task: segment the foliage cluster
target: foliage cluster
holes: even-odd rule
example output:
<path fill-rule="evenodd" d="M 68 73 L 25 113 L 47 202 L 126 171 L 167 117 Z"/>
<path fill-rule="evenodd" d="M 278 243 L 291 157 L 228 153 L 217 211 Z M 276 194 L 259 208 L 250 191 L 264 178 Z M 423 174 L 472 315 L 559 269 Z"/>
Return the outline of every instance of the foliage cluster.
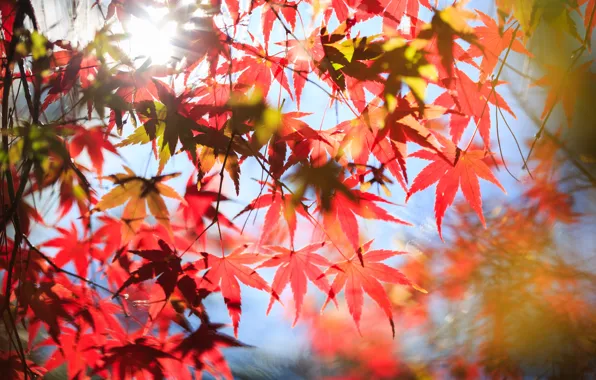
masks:
<path fill-rule="evenodd" d="M 575 176 L 594 186 L 589 154 L 578 157 L 548 125 L 559 103 L 571 128 L 581 87 L 591 80 L 590 42 L 595 21 L 595 0 L 496 0 L 495 18 L 459 2 L 444 6 L 428 0 L 255 0 L 251 1 L 115 0 L 86 4 L 102 18 L 93 39 L 80 43 L 50 37 L 30 0 L 1 0 L 2 109 L 0 271 L 2 278 L 0 313 L 6 334 L 0 368 L 15 378 L 38 377 L 65 364 L 69 378 L 193 378 L 206 371 L 218 377 L 233 377 L 221 349 L 244 346 L 237 339 L 242 310 L 241 286 L 249 286 L 270 295 L 269 312 L 288 284 L 293 296 L 294 324 L 306 313 L 317 334 L 349 328 L 339 321 L 314 318 L 306 300 L 309 282 L 325 294 L 325 305 L 346 303 L 355 328 L 382 320 L 389 338 L 404 329 L 394 321 L 396 313 L 402 322 L 414 303 L 418 319 L 428 318 L 426 295 L 429 290 L 455 300 L 484 277 L 517 276 L 515 283 L 498 282 L 483 290 L 485 325 L 493 338 L 481 344 L 481 361 L 471 364 L 461 356 L 451 375 L 474 379 L 481 372 L 518 377 L 523 371 L 510 354 L 523 352 L 524 347 L 506 348 L 510 315 L 501 311 L 526 296 L 533 312 L 555 303 L 567 329 L 589 332 L 593 306 L 573 292 L 594 278 L 546 254 L 553 222 L 574 224 L 580 217 L 559 182 L 564 172 L 556 154 L 567 154 Z M 494 172 L 502 166 L 510 172 L 499 134 L 499 123 L 516 133 L 507 121 L 516 117 L 505 92 L 504 69 L 528 76 L 509 62 L 533 59 L 532 41 L 542 28 L 550 29 L 557 42 L 577 46 L 570 61 L 561 66 L 545 65 L 543 78 L 530 80 L 548 91 L 536 137 L 526 146 L 517 145 L 527 176 L 521 202 L 484 218 L 480 179 L 505 192 Z M 434 217 L 444 248 L 423 247 L 429 258 L 443 255 L 439 284 L 421 257 L 398 270 L 390 259 L 406 251 L 375 248 L 362 231 L 364 220 L 406 225 L 411 223 L 389 211 L 391 192 L 404 192 L 406 201 L 435 185 Z M 155 9 L 163 10 L 158 27 L 174 23 L 173 58 L 163 64 L 130 53 L 132 19 L 150 20 Z M 355 376 L 391 377 L 404 371 L 390 358 L 378 357 L 378 365 L 358 361 L 368 347 L 390 353 L 386 345 L 339 345 L 315 339 L 315 351 L 348 357 Z M 111 164 L 132 146 L 150 146 L 156 172 L 138 172 L 125 165 L 119 171 Z M 223 204 L 240 196 L 248 168 L 259 167 L 258 193 L 235 218 L 224 214 Z M 305 112 L 305 94 L 315 93 L 328 110 L 344 108 L 351 118 L 326 129 L 325 116 Z M 204 304 L 205 298 L 224 298 L 235 337 L 220 332 L 225 325 L 211 320 Z M 581 352 L 569 374 L 585 373 L 595 341 L 569 342 Z M 194 168 L 182 193 L 170 184 L 182 173 L 169 171 L 174 160 Z M 243 223 L 260 211 L 265 215 L 255 237 L 245 233 Z M 464 201 L 452 208 L 451 236 L 443 232 L 443 219 L 460 191 Z M 52 354 L 42 363 L 32 361 L 32 352 L 50 346 Z M 427 164 L 413 179 L 408 174 L 417 159 Z M 276 269 L 271 283 L 261 277 L 265 267 Z M 47 240 L 34 235 L 39 227 L 52 232 Z M 538 255 L 550 270 L 536 264 Z M 57 190 L 57 205 L 48 201 Z M 376 306 L 365 305 L 365 294 Z"/>

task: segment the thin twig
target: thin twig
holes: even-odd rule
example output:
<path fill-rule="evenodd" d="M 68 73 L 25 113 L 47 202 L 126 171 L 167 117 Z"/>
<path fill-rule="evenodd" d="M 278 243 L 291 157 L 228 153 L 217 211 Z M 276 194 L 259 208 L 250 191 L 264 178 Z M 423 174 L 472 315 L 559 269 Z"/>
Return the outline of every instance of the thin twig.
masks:
<path fill-rule="evenodd" d="M 78 279 L 92 286 L 100 289 L 112 294 L 113 297 L 121 297 L 118 295 L 108 288 L 77 274 L 64 269 L 55 264 L 52 259 L 39 250 L 34 244 L 32 244 L 26 235 L 22 234 L 24 240 L 31 249 L 32 251 L 36 253 L 54 269 L 57 271 Z"/>
<path fill-rule="evenodd" d="M 503 120 L 514 140 L 521 158 L 522 160 L 525 168 L 529 176 L 533 179 L 533 175 L 532 175 L 530 170 L 529 169 L 520 145 L 512 129 L 508 123 L 507 120 L 500 107 L 497 107 L 498 110 Z"/>

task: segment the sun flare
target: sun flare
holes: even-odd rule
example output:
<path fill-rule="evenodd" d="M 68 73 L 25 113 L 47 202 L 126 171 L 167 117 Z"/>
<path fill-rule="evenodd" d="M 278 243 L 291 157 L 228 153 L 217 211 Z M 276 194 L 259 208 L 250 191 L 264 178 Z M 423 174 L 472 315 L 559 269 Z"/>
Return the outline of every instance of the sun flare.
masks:
<path fill-rule="evenodd" d="M 126 26 L 126 30 L 129 35 L 130 50 L 130 54 L 133 59 L 146 58 L 150 58 L 154 64 L 163 64 L 167 63 L 174 58 L 174 49 L 173 42 L 176 37 L 177 31 L 177 22 L 169 20 L 165 21 L 165 17 L 168 12 L 168 8 L 146 8 L 149 17 L 145 19 L 132 16 Z"/>

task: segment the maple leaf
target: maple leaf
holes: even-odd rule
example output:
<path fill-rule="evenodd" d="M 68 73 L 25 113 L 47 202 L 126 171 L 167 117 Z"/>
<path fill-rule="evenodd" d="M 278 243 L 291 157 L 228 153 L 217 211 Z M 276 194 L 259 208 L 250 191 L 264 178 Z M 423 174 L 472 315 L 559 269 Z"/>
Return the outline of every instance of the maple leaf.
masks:
<path fill-rule="evenodd" d="M 422 125 L 412 116 L 418 110 L 406 98 L 399 97 L 394 112 L 387 113 L 384 107 L 380 107 L 374 104 L 370 104 L 360 117 L 339 124 L 336 129 L 347 131 L 342 141 L 342 148 L 350 152 L 354 163 L 364 168 L 367 164 L 371 154 L 395 177 L 402 188 L 406 189 L 407 176 L 405 159 L 407 155 L 406 143 L 410 141 L 427 148 L 436 148 L 437 144 L 429 130 Z M 426 106 L 430 118 L 432 112 L 437 112 Z"/>
<path fill-rule="evenodd" d="M 228 64 L 232 66 L 230 70 L 227 65 L 223 65 L 218 71 L 219 74 L 224 74 L 241 72 L 237 80 L 238 83 L 246 85 L 250 87 L 254 86 L 259 89 L 265 98 L 268 93 L 274 78 L 287 92 L 293 99 L 293 96 L 289 86 L 287 77 L 284 70 L 287 65 L 287 59 L 268 55 L 264 47 L 255 41 L 254 46 L 250 45 L 242 45 L 242 50 L 247 54 L 239 60 L 235 60 Z"/>
<path fill-rule="evenodd" d="M 62 267 L 68 262 L 73 261 L 77 272 L 81 277 L 86 277 L 89 269 L 90 258 L 94 258 L 103 263 L 107 258 L 106 254 L 95 246 L 95 238 L 86 238 L 81 241 L 78 236 L 77 229 L 73 221 L 70 230 L 58 227 L 55 229 L 63 236 L 49 240 L 41 245 L 45 247 L 60 248 L 53 261 L 57 266 Z"/>
<path fill-rule="evenodd" d="M 215 78 L 208 78 L 204 80 L 205 86 L 199 87 L 194 91 L 194 94 L 198 99 L 195 104 L 201 108 L 200 114 L 203 115 L 205 106 L 213 105 L 216 106 L 223 106 L 230 100 L 231 94 L 231 90 L 229 84 L 216 81 Z M 191 117 L 196 119 L 196 117 L 192 110 L 188 113 Z"/>
<path fill-rule="evenodd" d="M 438 51 L 441 57 L 441 62 L 449 77 L 450 77 L 453 71 L 454 53 L 454 39 L 460 38 L 473 45 L 480 46 L 474 33 L 473 28 L 468 25 L 467 20 L 474 18 L 474 13 L 468 10 L 462 8 L 461 3 L 436 12 L 432 19 L 430 26 L 424 29 L 419 33 L 418 38 L 430 40 L 436 37 Z"/>
<path fill-rule="evenodd" d="M 211 323 L 202 323 L 199 328 L 185 338 L 176 346 L 175 351 L 181 353 L 183 358 L 185 358 L 190 355 L 194 360 L 194 364 L 197 369 L 203 369 L 207 366 L 209 371 L 216 376 L 220 374 L 227 379 L 233 379 L 232 373 L 220 349 L 228 347 L 250 347 L 229 336 L 217 331 L 226 325 L 221 324 Z"/>
<path fill-rule="evenodd" d="M 241 295 L 239 281 L 253 288 L 270 292 L 270 288 L 266 281 L 257 273 L 247 265 L 258 263 L 265 258 L 263 255 L 255 254 L 243 254 L 241 253 L 247 246 L 241 246 L 227 255 L 220 257 L 204 252 L 200 253 L 203 257 L 204 265 L 208 270 L 203 276 L 199 286 L 205 287 L 210 290 L 220 289 L 229 313 L 233 323 L 234 330 L 234 334 L 237 338 L 241 311 Z"/>
<path fill-rule="evenodd" d="M 286 222 L 290 236 L 291 241 L 293 243 L 297 224 L 296 217 L 297 212 L 305 218 L 310 218 L 308 212 L 301 204 L 295 205 L 293 194 L 283 194 L 279 188 L 275 186 L 271 186 L 269 193 L 257 197 L 234 217 L 234 219 L 245 213 L 267 207 L 270 207 L 266 212 L 262 231 L 263 231 L 259 244 L 267 240 L 271 233 L 275 231 L 280 222 L 282 216 Z"/>
<path fill-rule="evenodd" d="M 491 75 L 497 65 L 500 56 L 502 52 L 507 50 L 511 44 L 511 50 L 523 54 L 532 55 L 527 50 L 519 39 L 514 33 L 513 29 L 509 28 L 504 31 L 499 27 L 494 19 L 476 9 L 476 13 L 485 26 L 478 26 L 474 28 L 474 33 L 477 37 L 478 41 L 483 48 L 481 49 L 476 45 L 470 45 L 469 53 L 472 57 L 483 56 L 480 66 L 481 71 L 480 82 L 485 81 L 487 77 Z"/>
<path fill-rule="evenodd" d="M 184 219 L 185 226 L 193 226 L 195 233 L 200 236 L 203 233 L 206 226 L 204 219 L 213 220 L 216 218 L 220 225 L 234 229 L 238 228 L 227 217 L 217 210 L 215 204 L 219 198 L 220 203 L 221 202 L 230 200 L 226 196 L 222 195 L 217 191 L 206 190 L 208 186 L 217 182 L 212 180 L 217 176 L 204 177 L 203 180 L 196 184 L 189 177 L 184 198 L 185 202 L 180 204 L 180 210 Z M 206 239 L 205 233 L 203 236 Z"/>
<path fill-rule="evenodd" d="M 518 0 L 496 0 L 496 4 L 498 7 L 499 11 L 502 15 L 507 16 L 512 13 L 514 18 L 518 21 L 526 36 L 530 36 L 537 25 L 538 21 L 537 17 L 535 17 L 535 9 L 538 2 L 537 0 L 520 1 Z M 552 6 L 553 3 L 546 3 Z"/>
<path fill-rule="evenodd" d="M 526 190 L 524 194 L 533 205 L 534 203 L 538 212 L 545 215 L 547 220 L 551 222 L 557 221 L 570 224 L 577 221 L 581 214 L 573 210 L 573 196 L 558 189 L 557 184 L 548 179 L 542 178 L 537 178 L 532 183 L 531 187 Z"/>
<path fill-rule="evenodd" d="M 122 311 L 121 306 L 114 303 L 109 298 L 99 299 L 98 291 L 91 287 L 73 287 L 71 282 L 65 276 L 57 277 L 57 283 L 62 285 L 71 292 L 69 296 L 75 299 L 76 305 L 73 309 L 73 315 L 80 330 L 86 330 L 88 326 L 96 333 L 100 334 L 114 325 L 119 324 L 117 314 Z"/>
<path fill-rule="evenodd" d="M 315 61 L 319 61 L 323 59 L 325 54 L 323 48 L 320 37 L 319 28 L 315 28 L 309 36 L 304 40 L 289 40 L 279 44 L 287 48 L 286 58 L 293 64 L 293 72 L 292 76 L 294 88 L 296 95 L 297 108 L 300 109 L 301 96 L 307 80 L 308 74 L 313 71 Z"/>
<path fill-rule="evenodd" d="M 293 324 L 294 327 L 300 316 L 304 297 L 307 291 L 307 278 L 328 296 L 330 293 L 330 287 L 327 279 L 321 270 L 318 266 L 330 267 L 332 264 L 324 257 L 314 252 L 324 247 L 325 242 L 308 245 L 298 250 L 289 249 L 277 246 L 269 246 L 264 248 L 276 254 L 258 266 L 256 269 L 267 267 L 278 267 L 273 280 L 272 287 L 272 293 L 267 311 L 268 315 L 275 300 L 278 299 L 285 287 L 290 283 L 293 295 L 296 312 Z"/>
<path fill-rule="evenodd" d="M 174 74 L 172 70 L 162 66 L 153 65 L 149 66 L 145 64 L 138 69 L 130 71 L 121 71 L 114 75 L 119 79 L 121 84 L 116 93 L 125 101 L 129 103 L 139 103 L 142 101 L 152 101 L 159 98 L 158 88 L 153 78 L 164 77 Z"/>
<path fill-rule="evenodd" d="M 380 130 L 378 125 L 383 123 L 383 117 L 385 113 L 383 108 L 369 105 L 363 114 L 359 117 L 341 123 L 336 127 L 338 130 L 345 131 L 342 141 L 342 149 L 346 150 L 351 156 L 354 163 L 365 166 L 369 161 L 371 154 L 393 175 L 401 186 L 405 189 L 406 185 L 403 174 L 404 174 L 402 163 L 405 167 L 405 162 L 402 157 L 402 154 L 394 143 L 387 139 L 377 136 Z"/>
<path fill-rule="evenodd" d="M 95 334 L 78 334 L 76 330 L 64 326 L 61 332 L 61 343 L 60 350 L 55 350 L 46 361 L 44 365 L 45 369 L 49 372 L 66 363 L 66 370 L 68 378 L 75 379 L 83 377 L 82 373 L 87 371 L 88 366 L 92 367 L 99 363 L 102 357 L 96 348 L 102 343 Z M 53 342 L 48 339 L 39 344 L 41 346 L 51 346 Z"/>
<path fill-rule="evenodd" d="M 477 214 L 485 228 L 486 226 L 482 210 L 482 201 L 478 177 L 495 184 L 504 192 L 506 191 L 495 177 L 485 162 L 486 154 L 483 150 L 474 150 L 462 151 L 449 140 L 436 133 L 437 138 L 443 146 L 442 155 L 450 159 L 453 165 L 436 152 L 422 149 L 409 155 L 432 162 L 422 170 L 414 180 L 407 196 L 406 201 L 415 193 L 437 183 L 436 191 L 435 214 L 439 234 L 442 240 L 442 221 L 446 210 L 453 202 L 458 189 L 461 188 L 463 194 L 467 201 Z"/>
<path fill-rule="evenodd" d="M 206 63 L 209 68 L 209 81 L 214 79 L 221 56 L 229 61 L 228 34 L 220 30 L 213 17 L 192 17 L 189 21 L 195 27 L 181 32 L 180 38 L 176 38 L 173 44 L 179 52 L 187 58 L 189 63 L 185 70 L 184 81 L 184 85 L 188 84 L 189 77 L 202 63 Z M 208 10 L 212 4 L 215 11 L 222 2 L 216 0 L 209 3 L 200 5 L 200 7 L 206 6 Z M 185 6 L 180 9 L 187 9 Z"/>
<path fill-rule="evenodd" d="M 83 216 L 89 211 L 89 206 L 95 204 L 96 200 L 95 193 L 87 179 L 85 173 L 89 173 L 89 169 L 73 161 L 69 156 L 67 152 L 59 152 L 56 154 L 52 149 L 48 153 L 48 160 L 43 164 L 44 175 L 43 179 L 38 177 L 38 181 L 26 192 L 27 195 L 55 185 L 59 185 L 59 201 L 60 218 L 67 214 L 75 203 Z M 62 147 L 67 148 L 67 144 L 61 143 Z"/>
<path fill-rule="evenodd" d="M 19 380 L 29 378 L 22 372 L 24 365 L 20 356 L 16 351 L 3 351 L 0 354 L 0 370 L 10 379 Z M 43 378 L 47 371 L 45 367 L 40 366 L 29 360 L 26 360 L 26 367 L 32 376 Z"/>
<path fill-rule="evenodd" d="M 329 160 L 326 164 L 317 167 L 309 165 L 301 165 L 293 175 L 293 179 L 298 182 L 298 186 L 293 195 L 294 204 L 300 202 L 308 188 L 313 188 L 317 193 L 321 209 L 324 211 L 330 210 L 333 197 L 342 192 L 348 199 L 354 199 L 354 196 L 347 186 L 342 182 L 341 178 L 345 169 L 333 160 Z"/>
<path fill-rule="evenodd" d="M 307 160 L 309 156 L 315 161 L 319 161 L 314 157 L 320 154 L 322 160 L 327 161 L 327 157 L 323 152 L 325 148 L 320 145 L 324 145 L 329 148 L 329 154 L 333 157 L 338 144 L 334 144 L 334 140 L 326 137 L 334 131 L 316 131 L 300 118 L 310 115 L 310 113 L 298 112 L 287 112 L 282 115 L 281 125 L 278 132 L 280 136 L 280 142 L 285 142 L 291 150 L 291 152 L 283 169 L 284 171 L 296 163 L 302 161 Z"/>
<path fill-rule="evenodd" d="M 41 110 L 45 110 L 48 106 L 72 89 L 80 75 L 81 67 L 84 59 L 84 55 L 80 53 L 74 53 L 69 52 L 71 56 L 63 71 L 59 71 L 55 76 L 50 79 L 50 88 L 46 97 L 41 106 Z M 87 73 L 88 76 L 91 73 Z"/>
<path fill-rule="evenodd" d="M 341 155 L 339 138 L 343 133 L 335 128 L 325 130 L 315 131 L 309 127 L 308 130 L 303 130 L 284 137 L 292 151 L 288 158 L 284 168 L 288 168 L 298 164 L 309 164 L 316 167 L 320 167 L 324 166 L 332 159 L 337 159 L 338 163 L 345 164 L 347 161 L 345 156 Z"/>
<path fill-rule="evenodd" d="M 366 97 L 365 90 L 372 94 L 373 96 L 377 97 L 381 95 L 383 91 L 384 86 L 382 81 L 362 81 L 354 78 L 350 76 L 346 76 L 346 86 L 347 94 L 357 110 L 361 113 L 364 112 L 368 104 Z"/>
<path fill-rule="evenodd" d="M 116 146 L 120 147 L 135 144 L 145 144 L 151 142 L 158 143 L 154 147 L 159 153 L 160 170 L 161 171 L 170 158 L 177 153 L 176 149 L 179 140 L 182 145 L 182 150 L 188 152 L 196 161 L 196 144 L 194 133 L 207 131 L 210 129 L 198 124 L 190 118 L 186 109 L 185 102 L 190 94 L 185 92 L 177 97 L 172 89 L 157 79 L 153 80 L 160 101 L 144 100 L 135 105 L 135 109 L 140 118 L 144 123 L 125 139 Z M 203 106 L 202 115 L 218 107 L 211 107 Z"/>
<path fill-rule="evenodd" d="M 411 285 L 410 281 L 398 270 L 380 262 L 396 255 L 405 254 L 405 252 L 386 250 L 369 250 L 373 241 L 371 240 L 358 249 L 351 258 L 333 265 L 326 270 L 325 275 L 336 275 L 331 286 L 331 290 L 323 307 L 327 305 L 329 301 L 338 295 L 341 289 L 345 287 L 345 298 L 350 312 L 359 331 L 364 298 L 364 293 L 369 295 L 385 313 L 389 320 L 394 337 L 395 331 L 391 303 L 383 286 L 379 281 L 402 285 Z"/>
<path fill-rule="evenodd" d="M 425 45 L 418 40 L 410 43 L 400 37 L 394 37 L 387 40 L 382 40 L 378 41 L 373 44 L 376 48 L 371 50 L 379 50 L 383 53 L 373 60 L 369 70 L 378 75 L 387 74 L 387 79 L 382 80 L 384 87 L 383 94 L 385 101 L 385 106 L 389 112 L 393 112 L 397 103 L 397 95 L 401 93 L 403 84 L 406 84 L 410 89 L 419 106 L 419 112 L 422 113 L 425 105 L 424 101 L 426 97 L 426 89 L 429 82 L 435 82 L 438 78 L 437 68 L 426 59 L 426 52 L 421 48 Z M 373 80 L 378 80 L 378 78 L 369 78 Z"/>
<path fill-rule="evenodd" d="M 60 345 L 61 324 L 61 320 L 67 321 L 72 323 L 75 320 L 69 312 L 69 308 L 72 304 L 70 299 L 61 297 L 59 293 L 60 287 L 53 283 L 45 279 L 35 284 L 30 281 L 24 282 L 18 294 L 18 301 L 24 311 L 31 309 L 32 315 L 30 318 L 30 332 L 33 326 L 38 326 L 32 330 L 38 331 L 40 321 L 46 324 L 46 328 L 50 336 L 56 344 Z"/>
<path fill-rule="evenodd" d="M 399 26 L 403 21 L 403 17 L 407 16 L 414 20 L 419 18 L 420 7 L 428 9 L 432 8 L 428 0 L 381 0 L 380 4 L 384 9 L 384 17 L 383 22 L 385 26 Z M 373 3 L 373 2 L 369 0 L 362 2 L 366 4 Z"/>
<path fill-rule="evenodd" d="M 49 90 L 41 106 L 42 111 L 47 109 L 49 105 L 56 102 L 74 88 L 78 80 L 82 89 L 89 89 L 95 81 L 99 73 L 99 68 L 101 64 L 97 57 L 74 50 L 70 45 L 65 46 L 61 45 L 67 50 L 61 51 L 54 51 L 52 55 L 54 66 L 65 66 L 63 69 L 58 71 L 54 76 L 50 77 Z M 57 55 L 66 58 L 65 62 L 61 59 L 56 59 Z"/>
<path fill-rule="evenodd" d="M 426 59 L 438 70 L 438 80 L 446 85 L 444 87 L 450 87 L 453 73 L 447 70 L 442 63 L 443 57 L 439 49 L 438 41 L 436 36 L 434 36 L 426 43 Z M 454 61 L 462 62 L 480 70 L 479 66 L 468 51 L 473 48 L 468 46 L 468 50 L 463 49 L 458 40 L 455 40 L 452 46 L 452 53 Z M 483 54 L 481 50 L 479 54 Z"/>
<path fill-rule="evenodd" d="M 1 30 L 5 35 L 7 42 L 12 41 L 13 29 L 17 13 L 16 4 L 10 1 L 2 1 L 0 4 L 0 11 L 2 18 Z"/>
<path fill-rule="evenodd" d="M 149 375 L 153 378 L 165 378 L 163 362 L 167 360 L 177 360 L 174 356 L 161 350 L 159 345 L 149 337 L 139 337 L 134 342 L 123 345 L 110 344 L 105 356 L 104 357 L 104 363 L 101 369 L 111 369 L 111 378 L 118 380 L 124 380 L 130 378 L 144 378 Z"/>
<path fill-rule="evenodd" d="M 277 15 L 282 16 L 289 25 L 291 30 L 295 29 L 298 10 L 298 4 L 292 1 L 283 1 L 283 3 L 277 3 L 273 1 L 266 1 L 256 1 L 251 3 L 251 7 L 255 8 L 262 4 L 264 6 L 261 10 L 261 21 L 265 46 L 268 46 L 270 37 L 275 21 L 278 20 Z"/>
<path fill-rule="evenodd" d="M 460 140 L 471 119 L 473 118 L 477 126 L 479 132 L 487 149 L 490 149 L 490 113 L 489 104 L 496 105 L 516 118 L 505 100 L 495 90 L 496 86 L 505 83 L 503 82 L 494 83 L 487 81 L 478 83 L 473 81 L 469 76 L 462 71 L 455 69 L 455 87 L 456 91 L 448 91 L 443 93 L 435 100 L 435 104 L 457 111 L 451 115 L 450 132 L 453 142 L 457 144 Z"/>
<path fill-rule="evenodd" d="M 104 149 L 117 155 L 118 153 L 116 149 L 109 141 L 101 126 L 86 128 L 76 128 L 76 132 L 69 144 L 69 149 L 71 157 L 75 158 L 85 149 L 86 149 L 92 164 L 99 176 L 102 176 L 103 170 L 104 157 L 102 151 Z"/>
<path fill-rule="evenodd" d="M 158 176 L 150 178 L 138 177 L 130 168 L 124 167 L 126 173 L 121 173 L 108 176 L 104 178 L 114 182 L 117 186 L 102 197 L 95 207 L 94 211 L 104 211 L 121 205 L 128 202 L 123 212 L 122 219 L 126 224 L 123 234 L 122 241 L 127 241 L 129 237 L 136 232 L 144 220 L 146 215 L 146 205 L 148 206 L 151 213 L 159 223 L 163 225 L 166 229 L 170 230 L 169 214 L 162 196 L 164 196 L 182 201 L 184 200 L 178 195 L 174 189 L 162 183 L 163 181 L 177 177 L 179 173 Z"/>
<path fill-rule="evenodd" d="M 596 4 L 596 0 L 578 0 L 578 7 L 586 3 L 588 4 L 585 10 L 584 17 L 584 26 L 586 30 L 586 35 L 591 37 L 593 30 L 596 25 L 596 16 L 595 12 Z M 586 42 L 587 42 L 589 49 L 591 49 L 591 38 L 588 38 Z"/>
<path fill-rule="evenodd" d="M 153 0 L 113 0 L 108 4 L 106 18 L 107 20 L 115 16 L 123 25 L 133 16 L 144 19 L 150 18 L 145 6 L 158 6 L 160 2 Z"/>
<path fill-rule="evenodd" d="M 424 126 L 411 114 L 413 110 L 412 104 L 403 98 L 399 98 L 397 107 L 394 111 L 386 116 L 384 128 L 378 131 L 374 145 L 379 144 L 387 135 L 395 148 L 393 149 L 397 154 L 396 158 L 402 170 L 403 177 L 407 183 L 408 180 L 406 169 L 407 143 L 412 142 L 424 148 L 439 152 L 439 144 L 430 131 Z M 443 110 L 437 110 L 438 107 L 431 108 L 427 106 L 425 109 L 426 118 L 437 117 L 429 114 L 438 111 L 440 115 Z"/>
<path fill-rule="evenodd" d="M 352 0 L 333 0 L 327 3 L 323 3 L 326 5 L 325 10 L 324 16 L 325 21 L 328 22 L 333 13 L 334 13 L 340 23 L 347 21 L 350 17 L 350 8 L 355 6 L 356 1 Z"/>
<path fill-rule="evenodd" d="M 316 66 L 319 72 L 319 76 L 328 81 L 334 91 L 343 91 L 347 89 L 346 77 L 349 76 L 364 82 L 367 81 L 383 81 L 379 74 L 378 70 L 370 69 L 367 63 L 382 55 L 383 51 L 379 45 L 368 41 L 376 39 L 373 37 L 359 37 L 351 39 L 345 37 L 350 27 L 347 23 L 343 23 L 332 32 L 328 32 L 325 27 L 321 28 L 321 32 L 320 40 L 322 44 L 324 55 L 320 61 L 316 62 Z"/>
<path fill-rule="evenodd" d="M 297 162 L 306 160 L 313 149 L 321 142 L 331 145 L 324 137 L 323 133 L 315 131 L 305 122 L 299 119 L 303 117 L 310 115 L 310 113 L 298 112 L 288 112 L 276 115 L 277 129 L 274 133 L 269 143 L 268 154 L 267 160 L 270 166 L 269 170 L 274 180 L 280 180 L 285 171 Z M 291 151 L 288 157 L 288 147 Z M 286 155 L 288 158 L 286 162 Z"/>
<path fill-rule="evenodd" d="M 575 106 L 578 96 L 582 94 L 581 90 L 586 87 L 586 82 L 593 83 L 596 76 L 589 71 L 593 61 L 588 61 L 578 66 L 572 71 L 567 70 L 562 67 L 544 64 L 547 74 L 533 84 L 540 86 L 546 86 L 550 87 L 545 102 L 545 106 L 540 119 L 544 119 L 560 100 L 569 126 L 571 126 L 572 118 L 575 110 Z"/>
<path fill-rule="evenodd" d="M 4 255 L 0 256 L 0 270 L 7 271 L 10 269 L 27 276 L 27 278 L 35 282 L 39 282 L 46 269 L 46 261 L 38 255 L 33 255 L 27 250 L 20 248 L 15 250 L 14 243 L 12 240 L 7 238 L 5 245 L 5 252 L 15 252 L 15 262 L 11 264 L 11 255 Z M 13 285 L 20 279 L 12 277 Z M 3 284 L 7 284 L 8 279 L 3 279 Z"/>
<path fill-rule="evenodd" d="M 134 254 L 150 261 L 131 273 L 130 277 L 126 280 L 113 296 L 113 298 L 118 296 L 123 290 L 132 284 L 136 284 L 153 278 L 158 277 L 157 282 L 163 290 L 166 299 L 169 299 L 175 288 L 178 282 L 178 276 L 182 273 L 181 260 L 164 240 L 159 240 L 158 242 L 160 249 L 152 250 L 129 250 Z"/>
<path fill-rule="evenodd" d="M 176 96 L 172 88 L 157 80 L 153 80 L 157 90 L 159 100 L 165 107 L 165 118 L 158 115 L 150 110 L 148 116 L 155 117 L 156 121 L 165 123 L 162 131 L 163 137 L 162 143 L 160 148 L 162 152 L 167 147 L 171 156 L 174 152 L 179 139 L 182 143 L 183 147 L 187 147 L 188 140 L 192 138 L 192 129 L 196 124 L 179 113 L 186 94 L 181 94 L 180 96 Z M 151 128 L 147 128 L 150 138 L 154 138 L 157 132 Z"/>
<path fill-rule="evenodd" d="M 267 160 L 270 166 L 270 173 L 274 179 L 280 179 L 285 170 L 284 166 L 284 162 L 286 158 L 287 150 L 287 146 L 286 142 L 282 140 L 279 136 L 275 135 L 272 138 L 268 147 L 267 154 L 268 152 Z"/>
<path fill-rule="evenodd" d="M 234 183 L 236 194 L 239 195 L 240 189 L 240 172 L 241 174 L 240 164 L 238 156 L 235 152 L 231 151 L 215 149 L 207 146 L 197 147 L 199 168 L 199 173 L 198 177 L 201 181 L 204 176 L 210 172 L 217 163 L 225 164 L 224 168 Z"/>
<path fill-rule="evenodd" d="M 335 196 L 331 200 L 330 208 L 325 212 L 323 212 L 323 221 L 326 228 L 330 231 L 339 224 L 343 233 L 356 251 L 360 245 L 358 222 L 356 216 L 368 219 L 382 220 L 407 225 L 411 224 L 392 216 L 386 211 L 374 203 L 379 202 L 390 204 L 392 203 L 380 197 L 370 193 L 362 192 L 358 190 L 349 190 L 351 195 L 349 197 L 340 192 L 336 192 Z M 350 189 L 355 186 L 358 182 L 355 177 L 351 177 L 343 181 L 343 186 Z"/>

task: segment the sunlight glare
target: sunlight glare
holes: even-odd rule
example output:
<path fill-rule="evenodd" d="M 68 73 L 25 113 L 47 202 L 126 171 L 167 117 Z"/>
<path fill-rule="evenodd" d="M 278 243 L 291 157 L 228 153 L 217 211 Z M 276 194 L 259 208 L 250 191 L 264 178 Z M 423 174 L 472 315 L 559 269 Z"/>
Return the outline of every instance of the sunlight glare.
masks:
<path fill-rule="evenodd" d="M 150 58 L 154 64 L 165 64 L 173 57 L 174 49 L 172 42 L 176 36 L 177 28 L 177 24 L 173 21 L 163 22 L 163 19 L 168 12 L 167 8 L 146 8 L 150 19 L 143 19 L 132 16 L 127 25 L 127 30 L 130 35 L 130 52 L 133 58 L 145 57 Z"/>

